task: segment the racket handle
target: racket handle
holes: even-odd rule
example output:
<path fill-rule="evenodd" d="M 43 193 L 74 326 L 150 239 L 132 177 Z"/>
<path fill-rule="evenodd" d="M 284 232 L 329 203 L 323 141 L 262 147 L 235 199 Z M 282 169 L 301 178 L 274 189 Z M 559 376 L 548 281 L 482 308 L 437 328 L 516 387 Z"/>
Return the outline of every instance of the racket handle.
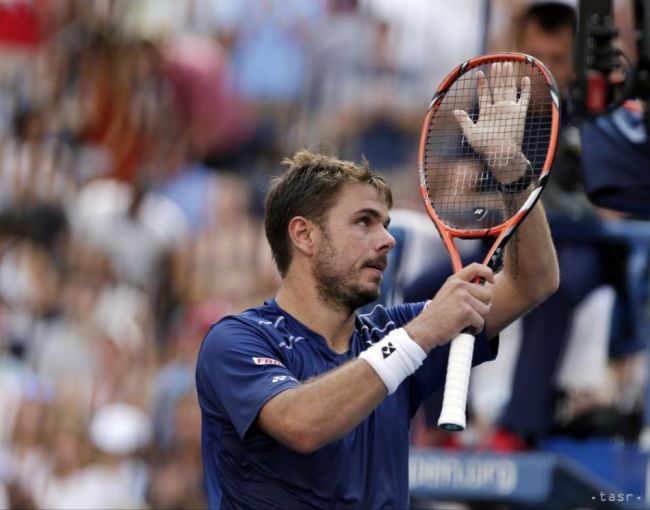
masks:
<path fill-rule="evenodd" d="M 461 333 L 451 341 L 441 414 L 438 421 L 438 426 L 445 431 L 463 431 L 466 426 L 466 407 L 470 373 L 472 366 L 472 360 L 475 337 L 468 333 Z"/>

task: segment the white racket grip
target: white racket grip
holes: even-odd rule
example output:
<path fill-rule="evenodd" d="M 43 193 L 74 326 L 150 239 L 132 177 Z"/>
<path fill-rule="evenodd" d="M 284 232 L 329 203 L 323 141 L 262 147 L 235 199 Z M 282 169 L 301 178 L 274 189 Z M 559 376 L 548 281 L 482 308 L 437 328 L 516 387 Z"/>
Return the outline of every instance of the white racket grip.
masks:
<path fill-rule="evenodd" d="M 472 366 L 472 361 L 475 337 L 468 333 L 461 333 L 451 341 L 447 370 L 441 413 L 438 422 L 438 426 L 445 431 L 463 431 L 466 427 L 466 407 L 470 373 Z"/>

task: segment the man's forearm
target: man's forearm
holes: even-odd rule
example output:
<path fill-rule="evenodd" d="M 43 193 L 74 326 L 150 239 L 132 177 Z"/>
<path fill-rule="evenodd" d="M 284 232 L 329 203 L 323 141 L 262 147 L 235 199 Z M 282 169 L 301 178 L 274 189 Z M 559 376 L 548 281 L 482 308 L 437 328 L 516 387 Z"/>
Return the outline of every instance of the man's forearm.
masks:
<path fill-rule="evenodd" d="M 493 305 L 486 319 L 485 326 L 488 338 L 493 337 L 515 320 L 542 302 L 557 289 L 559 282 L 559 271 L 554 247 L 542 205 L 538 202 L 528 216 L 520 225 L 506 246 L 505 253 L 504 270 L 496 276 L 493 288 Z"/>
<path fill-rule="evenodd" d="M 344 435 L 358 425 L 386 397 L 387 391 L 385 385 L 368 363 L 360 359 L 356 359 L 315 379 L 282 393 L 275 397 L 264 406 L 259 416 L 259 426 L 266 432 L 287 446 L 302 453 L 309 453 Z"/>
<path fill-rule="evenodd" d="M 556 290 L 559 280 L 559 272 L 557 259 L 551 235 L 542 204 L 538 202 L 530 212 L 525 220 L 520 224 L 512 238 L 508 243 L 505 250 L 504 273 L 519 290 L 522 296 L 534 303 L 544 299 Z"/>

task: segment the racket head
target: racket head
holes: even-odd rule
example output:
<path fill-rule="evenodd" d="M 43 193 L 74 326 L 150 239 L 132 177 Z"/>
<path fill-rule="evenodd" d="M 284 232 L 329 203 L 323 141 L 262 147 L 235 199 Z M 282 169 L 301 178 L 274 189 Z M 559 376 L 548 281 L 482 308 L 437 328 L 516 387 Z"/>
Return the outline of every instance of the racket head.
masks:
<path fill-rule="evenodd" d="M 554 78 L 542 62 L 529 55 L 518 53 L 497 53 L 469 59 L 454 69 L 443 81 L 434 95 L 424 119 L 419 148 L 418 166 L 420 190 L 425 206 L 451 256 L 454 270 L 458 271 L 462 266 L 453 238 L 469 238 L 498 237 L 484 261 L 494 268 L 498 265 L 503 246 L 540 197 L 548 178 L 555 155 L 560 126 L 560 97 Z M 453 111 L 464 110 L 475 124 L 488 101 L 499 100 L 493 94 L 498 79 L 493 64 L 511 64 L 518 102 L 525 98 L 523 78 L 528 77 L 530 85 L 522 137 L 519 149 L 530 163 L 528 181 L 522 181 L 521 189 L 514 189 L 519 207 L 506 206 L 506 198 L 499 187 L 504 183 L 498 181 L 491 170 L 490 162 L 473 149 Z M 496 128 L 507 132 L 510 128 L 511 118 L 497 119 Z M 479 90 L 478 77 L 480 72 L 484 74 L 483 88 Z M 512 180 L 506 176 L 505 183 L 518 182 L 520 175 L 513 175 Z"/>

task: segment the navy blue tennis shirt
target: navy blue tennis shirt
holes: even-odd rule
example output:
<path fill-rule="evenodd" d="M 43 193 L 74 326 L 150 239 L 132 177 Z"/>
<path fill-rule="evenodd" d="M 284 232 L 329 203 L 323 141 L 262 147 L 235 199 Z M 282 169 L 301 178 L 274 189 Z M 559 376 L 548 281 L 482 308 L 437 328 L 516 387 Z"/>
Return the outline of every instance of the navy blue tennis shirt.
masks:
<path fill-rule="evenodd" d="M 392 330 L 403 326 L 421 312 L 426 303 L 408 304 L 392 307 L 376 306 L 369 314 L 357 316 L 350 350 L 342 355 L 332 351 L 323 337 L 312 331 L 280 308 L 273 299 L 261 306 L 222 319 L 211 328 L 201 346 L 196 369 L 196 381 L 202 416 L 202 451 L 209 508 L 293 509 L 306 508 L 381 509 L 379 508 L 408 508 L 408 464 L 410 420 L 426 395 L 443 386 L 450 344 L 431 350 L 423 365 L 390 395 L 359 425 L 343 437 L 310 454 L 300 454 L 286 447 L 258 428 L 255 420 L 264 404 L 276 395 L 353 359 Z M 476 339 L 473 364 L 495 358 L 498 344 L 497 338 L 489 343 L 482 332 Z"/>

